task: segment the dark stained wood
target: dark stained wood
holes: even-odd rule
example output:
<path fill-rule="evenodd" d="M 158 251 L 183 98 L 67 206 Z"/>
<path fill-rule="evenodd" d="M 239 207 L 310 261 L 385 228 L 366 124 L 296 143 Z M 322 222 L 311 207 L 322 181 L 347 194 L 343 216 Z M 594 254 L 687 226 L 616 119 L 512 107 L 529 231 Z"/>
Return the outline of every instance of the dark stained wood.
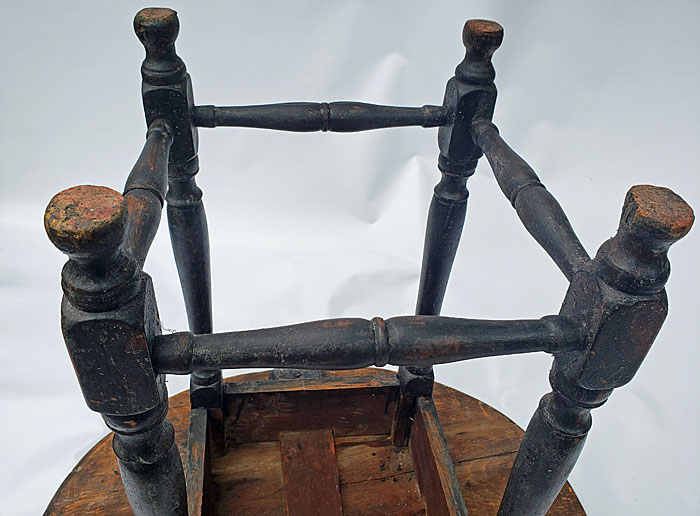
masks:
<path fill-rule="evenodd" d="M 137 13 L 133 27 L 147 54 L 142 66 L 142 98 L 149 131 L 144 149 L 121 195 L 102 187 L 83 186 L 64 191 L 52 199 L 44 220 L 50 240 L 70 258 L 62 272 L 62 329 L 88 407 L 100 413 L 114 434 L 113 447 L 129 501 L 138 516 L 185 515 L 187 509 L 185 477 L 172 424 L 165 417 L 167 405 L 166 373 L 191 374 L 190 397 L 192 412 L 189 463 L 191 514 L 207 512 L 202 501 L 211 499 L 224 514 L 236 503 L 240 514 L 272 514 L 279 510 L 281 460 L 322 458 L 322 473 L 336 472 L 332 488 L 321 494 L 300 490 L 299 468 L 285 469 L 287 500 L 295 512 L 309 513 L 312 499 L 346 500 L 349 514 L 421 513 L 416 488 L 432 516 L 467 514 L 458 490 L 484 514 L 491 513 L 502 489 L 504 468 L 511 462 L 514 426 L 506 420 L 487 428 L 481 419 L 447 418 L 445 429 L 464 432 L 443 434 L 431 396 L 434 364 L 512 353 L 547 351 L 556 357 L 550 378 L 553 391 L 544 396 L 521 442 L 498 514 L 544 516 L 563 487 L 567 493 L 551 509 L 577 511 L 575 498 L 564 486 L 591 427 L 591 410 L 603 404 L 613 389 L 629 383 L 637 371 L 667 316 L 668 248 L 689 231 L 695 219 L 691 208 L 669 189 L 637 185 L 628 192 L 618 232 L 590 260 L 553 195 L 547 192 L 530 166 L 507 145 L 492 122 L 496 95 L 491 57 L 503 40 L 503 28 L 493 21 L 469 20 L 463 30 L 465 57 L 447 84 L 443 105 L 401 108 L 360 103 L 302 103 L 223 108 L 195 107 L 191 80 L 174 47 L 180 25 L 174 10 L 150 7 Z M 202 194 L 194 179 L 199 170 L 197 125 L 219 124 L 293 130 L 351 131 L 406 125 L 438 126 L 440 182 L 436 185 L 428 215 L 416 317 L 323 320 L 276 328 L 213 334 L 208 232 Z M 464 224 L 468 197 L 467 182 L 483 152 L 492 166 L 496 180 L 528 230 L 572 282 L 559 314 L 536 321 L 480 321 L 438 317 Z M 168 223 L 191 332 L 162 336 L 150 278 L 141 269 L 159 223 L 164 195 L 168 205 Z M 358 378 L 336 375 L 280 374 L 267 384 L 250 375 L 248 386 L 229 389 L 225 401 L 220 370 L 230 367 L 277 367 L 347 369 L 387 364 L 400 365 L 399 384 L 375 382 L 383 374 L 362 372 Z M 393 444 L 410 446 L 415 471 L 403 471 L 405 449 L 383 449 L 378 465 L 363 455 L 369 447 L 386 447 L 390 431 Z M 91 488 L 89 480 L 74 486 L 76 498 L 51 503 L 68 511 Z M 343 441 L 345 465 L 332 460 L 336 437 Z M 120 494 L 103 473 L 94 472 L 109 493 Z M 86 511 L 98 514 L 106 497 L 103 492 Z M 388 465 L 396 465 L 396 474 L 383 475 Z M 312 506 L 327 515 L 338 511 Z M 309 432 L 323 432 L 323 438 L 313 439 Z M 489 409 L 476 404 L 488 420 Z M 87 462 L 74 475 L 92 468 Z"/>
<path fill-rule="evenodd" d="M 338 468 L 336 461 L 335 445 L 332 431 L 327 429 L 300 432 L 280 432 L 280 443 L 287 516 L 343 516 L 339 486 Z"/>
<path fill-rule="evenodd" d="M 470 516 L 495 516 L 523 430 L 488 405 L 436 382 L 434 389 L 434 399 L 462 493 Z M 344 516 L 421 516 L 426 514 L 418 487 L 414 466 L 409 448 L 392 446 L 389 433 L 382 435 L 335 436 L 336 455 Z M 231 514 L 238 516 L 286 516 L 280 443 L 276 440 L 265 442 L 250 442 L 231 445 L 222 457 L 214 457 L 212 463 L 212 515 Z M 99 516 L 131 515 L 119 476 L 115 457 L 111 449 L 111 436 L 107 436 L 88 452 L 60 487 L 45 514 L 74 516 L 87 514 Z M 189 395 L 185 392 L 171 398 L 168 416 L 176 429 L 176 438 L 185 463 L 184 453 L 189 425 Z M 547 516 L 585 516 L 584 511 L 567 483 L 550 510 Z M 330 381 L 347 381 L 353 373 L 381 383 L 395 377 L 395 373 L 383 370 L 369 369 L 355 372 L 347 371 L 324 373 Z M 269 371 L 229 378 L 229 383 L 258 382 L 270 377 Z"/>
<path fill-rule="evenodd" d="M 147 8 L 138 12 L 134 20 L 134 29 L 146 52 L 141 69 L 142 81 L 142 97 L 146 122 L 149 126 L 157 119 L 164 119 L 174 128 L 168 167 L 167 216 L 173 250 L 184 299 L 190 330 L 196 334 L 210 333 L 213 327 L 212 314 L 209 242 L 206 216 L 202 199 L 202 192 L 196 184 L 195 177 L 199 170 L 197 130 L 192 121 L 191 110 L 194 104 L 192 83 L 182 59 L 176 54 L 175 43 L 179 30 L 179 21 L 175 10 L 164 8 Z M 193 407 L 221 408 L 222 402 L 221 372 L 217 371 L 192 373 L 190 389 Z"/>
<path fill-rule="evenodd" d="M 127 180 L 124 189 L 124 199 L 127 205 L 128 228 L 123 244 L 123 248 L 136 259 L 140 267 L 143 267 L 147 254 L 159 226 L 163 204 L 167 190 L 167 179 L 169 152 L 173 139 L 173 129 L 166 121 L 158 119 L 152 123 L 147 133 L 147 139 L 142 151 Z"/>
<path fill-rule="evenodd" d="M 186 478 L 189 516 L 200 516 L 207 513 L 203 510 L 203 505 L 205 493 L 205 486 L 210 477 L 211 459 L 211 451 L 209 445 L 207 422 L 208 417 L 206 408 L 196 408 L 191 410 L 190 415 L 188 439 L 188 456 L 186 464 Z"/>
<path fill-rule="evenodd" d="M 459 485 L 447 447 L 443 433 L 432 398 L 420 397 L 416 403 L 415 420 L 412 427 L 409 443 L 421 494 L 428 512 L 432 516 L 467 516 L 467 510 L 461 495 Z"/>
<path fill-rule="evenodd" d="M 97 516 L 134 516 L 128 502 L 121 480 L 116 456 L 112 450 L 112 438 L 114 434 L 110 433 L 89 450 L 63 482 L 54 496 L 45 512 L 45 516 L 82 516 L 86 515 Z M 188 392 L 183 392 L 169 399 L 169 410 L 167 416 L 175 430 L 175 437 L 182 462 L 187 463 L 186 446 L 188 438 L 189 414 L 189 405 Z"/>
<path fill-rule="evenodd" d="M 615 389 L 631 381 L 645 358 L 667 315 L 668 303 L 664 287 L 670 270 L 667 254 L 669 247 L 688 233 L 695 219 L 692 210 L 682 199 L 669 189 L 645 185 L 632 186 L 627 194 L 616 235 L 602 244 L 591 263 L 574 273 L 559 315 L 576 317 L 585 322 L 589 336 L 585 349 L 556 354 L 550 376 L 552 392 L 545 394 L 531 419 L 514 463 L 498 516 L 508 516 L 512 514 L 544 515 L 571 472 L 581 452 L 592 423 L 591 410 L 602 405 Z"/>
<path fill-rule="evenodd" d="M 377 381 L 372 378 L 359 380 L 346 376 L 335 379 L 331 375 L 330 379 L 286 380 L 277 380 L 270 382 L 277 389 L 288 386 L 290 390 L 273 390 L 260 384 L 248 384 L 252 392 L 243 392 L 243 386 L 226 388 L 227 419 L 226 424 L 226 439 L 230 443 L 277 440 L 280 432 L 331 428 L 336 436 L 385 434 L 390 432 L 397 394 L 396 380 Z M 231 394 L 237 391 L 241 394 Z"/>
<path fill-rule="evenodd" d="M 225 416 L 224 415 L 223 408 L 208 408 L 207 411 L 208 416 L 207 423 L 207 434 L 208 444 L 211 454 L 218 457 L 222 455 L 225 450 Z"/>
<path fill-rule="evenodd" d="M 279 441 L 242 443 L 228 449 L 226 454 L 213 462 L 212 479 L 214 487 L 214 515 L 234 514 L 238 516 L 252 515 L 269 516 L 286 516 L 286 508 L 280 447 Z"/>
<path fill-rule="evenodd" d="M 338 389 L 346 389 L 389 388 L 398 386 L 398 381 L 395 375 L 362 374 L 357 371 L 335 371 L 331 373 L 325 372 L 317 378 L 297 378 L 279 379 L 276 374 L 256 373 L 261 375 L 261 380 L 227 382 L 224 389 L 227 397 L 244 393 L 260 393 L 327 390 Z"/>
<path fill-rule="evenodd" d="M 484 20 L 468 20 L 463 29 L 462 39 L 466 50 L 464 59 L 455 70 L 455 75 L 447 82 L 442 108 L 453 114 L 448 123 L 438 129 L 438 167 L 441 173 L 441 179 L 435 187 L 428 213 L 416 309 L 416 315 L 439 315 L 446 291 L 449 278 L 461 237 L 466 215 L 468 198 L 467 179 L 474 174 L 482 151 L 475 143 L 470 134 L 472 119 L 476 112 L 490 120 L 494 110 L 496 91 L 494 83 L 495 73 L 491 58 L 502 42 L 503 29 L 498 23 Z M 432 367 L 409 367 L 413 380 L 402 382 L 392 433 L 393 443 L 404 446 L 408 442 L 413 415 L 418 397 L 430 394 L 422 386 L 427 382 L 433 382 Z M 487 98 L 490 102 L 481 102 L 480 98 Z M 416 383 L 420 388 L 411 387 Z M 402 376 L 406 376 L 402 367 Z"/>
<path fill-rule="evenodd" d="M 531 320 L 486 320 L 418 315 L 393 317 L 385 320 L 378 316 L 371 320 L 356 318 L 337 318 L 269 328 L 199 335 L 184 331 L 160 336 L 154 339 L 151 356 L 155 370 L 160 374 L 185 374 L 202 370 L 281 367 L 323 370 L 355 370 L 363 367 L 392 365 L 413 367 L 411 374 L 433 381 L 429 371 L 432 365 L 484 357 L 542 351 L 553 353 L 579 350 L 585 346 L 583 327 L 572 319 L 553 315 Z M 431 389 L 415 389 L 410 376 L 400 373 L 401 388 L 407 395 L 428 396 Z M 416 375 L 415 367 L 425 370 Z"/>
<path fill-rule="evenodd" d="M 192 111 L 194 125 L 201 127 L 251 127 L 300 132 L 325 131 L 338 132 L 353 132 L 392 127 L 414 126 L 433 127 L 445 124 L 449 116 L 442 106 L 404 107 L 379 105 L 356 102 L 334 102 L 326 103 L 292 102 L 277 104 L 220 107 L 216 106 L 193 106 Z"/>
<path fill-rule="evenodd" d="M 69 257 L 61 276 L 64 295 L 61 307 L 61 324 L 65 342 L 88 407 L 101 414 L 108 427 L 116 433 L 112 442 L 125 492 L 134 511 L 143 516 L 154 516 L 159 512 L 178 516 L 187 515 L 185 472 L 176 445 L 173 425 L 165 418 L 168 398 L 164 375 L 155 375 L 150 359 L 150 342 L 161 331 L 151 278 L 140 270 L 140 263 L 122 247 L 126 231 L 135 236 L 132 251 L 145 254 L 150 243 L 147 231 L 139 236 L 122 195 L 107 188 L 92 186 L 67 189 L 53 198 L 46 211 L 45 224 L 49 239 Z M 161 147 L 161 162 L 167 162 L 167 145 Z M 144 186 L 136 172 L 132 184 Z"/>
<path fill-rule="evenodd" d="M 399 380 L 399 395 L 392 425 L 392 441 L 395 446 L 408 446 L 410 433 L 416 407 L 417 399 L 422 396 L 427 397 L 432 395 L 434 380 L 434 375 L 432 367 L 421 369 L 406 367 L 400 367 L 397 376 Z"/>
<path fill-rule="evenodd" d="M 570 281 L 575 272 L 589 262 L 590 258 L 575 233 L 562 208 L 552 194 L 548 192 L 530 166 L 508 146 L 500 136 L 495 125 L 488 120 L 480 120 L 473 131 L 474 139 L 484 152 L 490 164 L 496 179 L 501 189 L 513 206 L 526 229 L 550 256 Z"/>

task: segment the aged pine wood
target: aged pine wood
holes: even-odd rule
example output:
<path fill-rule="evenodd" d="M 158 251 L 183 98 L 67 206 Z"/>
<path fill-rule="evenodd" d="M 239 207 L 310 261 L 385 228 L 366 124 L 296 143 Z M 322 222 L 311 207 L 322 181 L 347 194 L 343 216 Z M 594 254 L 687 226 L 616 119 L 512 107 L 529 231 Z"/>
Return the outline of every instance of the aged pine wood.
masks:
<path fill-rule="evenodd" d="M 355 370 L 341 370 L 334 371 L 331 377 L 327 372 L 318 372 L 327 375 L 316 378 L 291 378 L 281 379 L 277 377 L 275 373 L 270 373 L 269 378 L 267 374 L 257 373 L 255 375 L 244 375 L 239 378 L 245 378 L 240 381 L 230 381 L 226 383 L 224 390 L 228 398 L 238 394 L 246 394 L 302 391 L 306 392 L 319 390 L 385 388 L 398 387 L 398 381 L 395 375 L 360 374 Z M 256 378 L 248 381 L 249 376 Z M 263 374 L 259 379 L 258 374 Z"/>
<path fill-rule="evenodd" d="M 415 419 L 410 433 L 409 444 L 416 471 L 419 487 L 428 513 L 432 516 L 467 516 L 467 511 L 460 493 L 460 487 L 447 448 L 443 431 L 432 398 L 419 398 L 416 404 Z"/>
<path fill-rule="evenodd" d="M 434 399 L 462 493 L 470 516 L 495 516 L 523 431 L 507 418 L 487 405 L 458 391 L 435 383 Z M 344 516 L 402 516 L 425 515 L 410 449 L 394 447 L 387 429 L 387 434 L 336 436 L 335 441 L 340 490 Z M 236 444 L 228 448 L 226 454 L 212 459 L 212 514 L 286 516 L 282 463 L 279 440 Z M 89 514 L 99 516 L 132 514 L 124 493 L 110 441 L 112 436 L 107 436 L 88 452 L 62 484 L 46 511 L 45 516 L 68 516 Z M 171 397 L 168 416 L 176 429 L 176 438 L 184 463 L 189 421 L 189 400 L 186 392 Z M 582 506 L 567 483 L 547 516 L 585 516 Z M 390 383 L 395 373 L 373 369 L 360 371 L 361 376 L 374 379 L 375 384 Z M 229 378 L 229 386 L 245 382 L 259 382 L 271 376 L 269 371 Z M 349 382 L 353 371 L 324 373 L 333 382 Z"/>
<path fill-rule="evenodd" d="M 287 516 L 343 516 L 340 493 L 338 471 L 333 433 L 330 429 L 299 432 L 280 432 L 280 441 Z"/>
<path fill-rule="evenodd" d="M 189 516 L 200 516 L 207 513 L 204 505 L 205 490 L 210 479 L 211 461 L 211 446 L 208 438 L 207 423 L 207 408 L 199 407 L 191 410 L 189 421 L 188 446 L 188 456 L 186 464 L 186 478 Z"/>
<path fill-rule="evenodd" d="M 370 378 L 360 376 L 360 380 L 345 376 L 329 381 L 309 379 L 305 380 L 276 380 L 272 382 L 276 389 L 257 384 L 249 385 L 254 392 L 231 393 L 241 389 L 228 386 L 226 398 L 228 417 L 226 423 L 226 439 L 230 443 L 277 440 L 280 432 L 289 431 L 304 431 L 329 428 L 329 423 L 336 436 L 385 434 L 390 432 L 396 399 L 398 395 L 395 379 L 377 382 Z"/>

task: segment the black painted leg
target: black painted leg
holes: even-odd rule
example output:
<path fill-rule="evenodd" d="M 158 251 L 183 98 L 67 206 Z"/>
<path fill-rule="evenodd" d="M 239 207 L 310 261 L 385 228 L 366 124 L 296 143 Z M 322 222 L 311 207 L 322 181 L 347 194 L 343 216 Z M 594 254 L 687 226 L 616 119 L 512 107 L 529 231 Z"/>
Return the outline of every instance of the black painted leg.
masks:
<path fill-rule="evenodd" d="M 447 284 L 461 236 L 466 214 L 468 193 L 466 186 L 467 177 L 474 172 L 473 168 L 465 175 L 456 175 L 443 172 L 441 180 L 436 186 L 429 210 L 425 239 L 417 305 L 416 315 L 439 315 L 446 290 Z M 392 440 L 395 445 L 403 446 L 407 445 L 417 397 L 431 395 L 434 378 L 432 367 L 422 368 L 403 368 L 399 368 L 400 392 L 392 430 Z"/>
<path fill-rule="evenodd" d="M 467 177 L 473 173 L 473 169 L 469 175 L 454 175 L 443 172 L 441 180 L 436 186 L 429 210 L 425 239 L 418 298 L 416 309 L 416 315 L 439 315 L 446 290 L 448 281 L 461 236 L 466 215 L 468 192 L 466 186 Z"/>
<path fill-rule="evenodd" d="M 155 375 L 150 358 L 153 339 L 160 334 L 160 323 L 152 284 L 149 276 L 140 271 L 140 262 L 150 242 L 148 225 L 157 223 L 157 219 L 144 219 L 137 203 L 132 205 L 117 192 L 104 187 L 84 186 L 65 190 L 53 198 L 46 211 L 46 227 L 50 240 L 70 258 L 62 273 L 64 296 L 61 310 L 64 338 L 89 408 L 101 413 L 106 423 L 115 433 L 113 447 L 118 459 L 127 496 L 136 516 L 164 515 L 186 516 L 187 504 L 184 475 L 171 424 L 166 418 L 168 399 L 164 375 Z M 129 240 L 139 252 L 136 259 L 121 247 L 128 230 L 132 236 Z"/>
<path fill-rule="evenodd" d="M 555 364 L 550 375 L 553 392 L 546 394 L 541 400 L 527 428 L 514 463 L 497 516 L 514 516 L 519 515 L 540 516 L 545 515 L 563 487 L 583 448 L 587 434 L 592 424 L 591 410 L 601 405 L 606 401 L 612 390 L 599 391 L 583 389 L 575 386 L 560 373 Z"/>
<path fill-rule="evenodd" d="M 194 177 L 198 171 L 198 161 L 196 157 L 184 163 L 171 163 L 169 173 L 169 189 L 167 197 L 168 204 L 167 213 L 172 244 L 185 302 L 190 330 L 196 334 L 211 333 L 213 328 L 212 319 L 211 284 L 208 230 L 201 190 L 197 187 Z M 222 408 L 222 387 L 220 371 L 199 371 L 191 374 L 190 391 L 192 407 Z"/>
<path fill-rule="evenodd" d="M 113 445 L 117 457 L 122 478 L 129 501 L 135 514 L 139 516 L 174 515 L 187 515 L 187 504 L 184 474 L 178 451 L 174 443 L 174 430 L 167 418 L 157 427 L 141 435 L 127 436 L 115 434 Z M 147 451 L 141 449 L 146 441 L 153 441 L 152 448 Z"/>
<path fill-rule="evenodd" d="M 591 425 L 590 411 L 604 403 L 613 390 L 630 382 L 647 354 L 666 317 L 668 304 L 664 287 L 670 271 L 667 254 L 669 247 L 689 232 L 694 220 L 692 209 L 678 196 L 669 189 L 637 184 L 628 191 L 616 235 L 601 246 L 592 262 L 573 274 L 571 283 L 560 312 L 563 316 L 582 319 L 588 333 L 585 348 L 556 353 L 550 379 L 553 392 L 544 396 L 527 429 L 514 464 L 499 511 L 499 516 L 544 515 L 558 494 L 578 458 Z"/>
<path fill-rule="evenodd" d="M 117 457 L 122 480 L 128 500 L 136 516 L 159 516 L 163 515 L 186 516 L 188 512 L 186 486 L 184 472 L 177 446 L 174 439 L 174 428 L 165 415 L 167 411 L 167 393 L 161 380 L 162 405 L 153 410 L 134 416 L 113 416 L 103 415 L 105 422 L 115 432 L 113 440 L 113 449 Z"/>
<path fill-rule="evenodd" d="M 440 150 L 438 165 L 443 177 L 435 188 L 429 212 L 426 230 L 416 315 L 439 315 L 443 301 L 449 277 L 461 236 L 466 214 L 468 193 L 466 186 L 467 180 L 474 172 L 482 150 L 473 143 L 470 133 L 472 118 L 478 113 L 480 117 L 491 120 L 497 92 L 493 83 L 495 72 L 490 58 L 503 40 L 503 28 L 496 23 L 483 20 L 470 20 L 465 24 L 462 36 L 466 52 L 464 60 L 457 66 L 454 77 L 448 81 L 442 106 L 448 114 L 448 122 L 438 130 L 438 143 Z M 428 381 L 432 382 L 432 368 L 410 369 L 411 376 L 424 379 L 410 378 L 402 368 L 398 377 L 404 376 L 392 432 L 392 439 L 395 445 L 406 445 L 410 431 L 411 420 L 415 407 L 415 398 L 411 394 L 413 381 L 421 385 Z"/>

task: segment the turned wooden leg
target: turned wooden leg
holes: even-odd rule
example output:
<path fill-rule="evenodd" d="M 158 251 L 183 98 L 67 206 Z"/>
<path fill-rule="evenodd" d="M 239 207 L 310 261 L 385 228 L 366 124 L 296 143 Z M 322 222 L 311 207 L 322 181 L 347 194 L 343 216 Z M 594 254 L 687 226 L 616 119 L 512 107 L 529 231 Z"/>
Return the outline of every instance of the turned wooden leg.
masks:
<path fill-rule="evenodd" d="M 471 120 L 476 114 L 490 120 L 492 115 L 496 94 L 494 83 L 495 72 L 491 60 L 492 55 L 502 42 L 503 30 L 498 23 L 482 20 L 468 20 L 464 27 L 463 40 L 466 51 L 464 60 L 457 66 L 454 77 L 448 81 L 442 108 L 449 114 L 449 122 L 438 130 L 438 142 L 440 150 L 438 166 L 442 174 L 440 182 L 436 185 L 430 207 L 426 229 L 416 315 L 439 315 L 462 232 L 466 214 L 468 193 L 466 181 L 474 173 L 481 151 L 474 143 L 470 135 Z M 417 396 L 429 396 L 432 391 L 432 368 L 417 368 L 406 370 L 400 368 L 399 375 L 401 390 L 391 437 L 395 444 L 405 446 L 408 441 Z"/>
<path fill-rule="evenodd" d="M 550 377 L 550 381 L 553 391 L 542 398 L 526 430 L 510 475 L 504 496 L 498 512 L 498 516 L 512 516 L 524 514 L 543 516 L 559 494 L 575 464 L 583 448 L 587 434 L 591 427 L 591 410 L 602 405 L 613 390 L 589 390 L 576 387 L 558 370 L 555 362 Z"/>
<path fill-rule="evenodd" d="M 192 115 L 194 102 L 191 79 L 181 58 L 176 54 L 175 43 L 179 30 L 179 20 L 175 11 L 165 8 L 148 8 L 140 11 L 134 19 L 135 33 L 145 48 L 146 56 L 141 68 L 143 82 L 142 93 L 146 120 L 149 125 L 156 119 L 163 119 L 174 127 L 174 139 L 172 144 L 168 174 L 167 212 L 172 244 L 185 302 L 190 330 L 195 334 L 212 333 L 211 285 L 208 231 L 201 190 L 197 187 L 194 177 L 198 171 L 198 138 Z M 191 375 L 191 398 L 193 407 L 204 407 L 220 410 L 222 405 L 221 372 L 197 371 Z"/>
<path fill-rule="evenodd" d="M 160 334 L 160 325 L 151 279 L 140 270 L 140 257 L 146 253 L 152 232 L 135 223 L 143 214 L 140 204 L 128 204 L 118 192 L 105 187 L 82 186 L 65 190 L 54 197 L 46 210 L 45 224 L 50 240 L 70 258 L 62 273 L 63 299 L 61 313 L 64 338 L 88 407 L 100 413 L 109 427 L 115 431 L 114 450 L 118 458 L 124 486 L 132 508 L 137 516 L 164 514 L 183 516 L 187 514 L 185 479 L 171 424 L 165 417 L 167 410 L 167 393 L 164 376 L 154 373 L 150 352 L 153 339 Z M 131 254 L 130 249 L 140 249 L 138 258 Z M 127 228 L 131 235 L 125 239 Z"/>
<path fill-rule="evenodd" d="M 426 232 L 417 306 L 416 311 L 417 315 L 439 315 L 447 284 L 458 246 L 466 214 L 468 192 L 466 186 L 467 176 L 456 176 L 442 172 L 442 179 L 435 189 L 429 212 Z M 400 392 L 392 433 L 393 444 L 403 446 L 407 445 L 417 397 L 431 395 L 434 378 L 432 367 L 420 368 L 403 368 L 399 368 Z"/>
<path fill-rule="evenodd" d="M 165 396 L 164 407 L 158 407 L 156 411 L 127 418 L 103 416 L 106 422 L 114 432 L 113 449 L 118 459 L 119 468 L 127 497 L 135 514 L 139 516 L 188 515 L 187 496 L 184 472 L 177 446 L 174 440 L 174 429 L 169 420 L 164 417 L 167 406 L 167 390 Z"/>
<path fill-rule="evenodd" d="M 173 249 L 187 312 L 190 331 L 196 334 L 211 333 L 213 328 L 212 315 L 209 240 L 206 216 L 202 199 L 202 192 L 196 185 L 194 176 L 198 171 L 198 161 L 196 157 L 184 164 L 172 163 L 169 172 L 169 189 L 167 197 L 167 215 Z M 190 394 L 193 407 L 222 408 L 221 371 L 196 371 L 191 374 Z"/>
<path fill-rule="evenodd" d="M 688 233 L 694 221 L 692 209 L 678 196 L 669 189 L 645 185 L 631 187 L 626 197 L 617 234 L 601 246 L 594 260 L 575 273 L 559 314 L 585 322 L 587 335 L 585 348 L 556 353 L 550 380 L 553 391 L 543 397 L 528 426 L 509 478 L 498 516 L 544 515 L 560 491 L 580 454 L 591 425 L 590 410 L 603 404 L 613 390 L 630 382 L 643 361 L 666 317 L 668 305 L 664 287 L 670 272 L 667 252 L 671 245 Z"/>

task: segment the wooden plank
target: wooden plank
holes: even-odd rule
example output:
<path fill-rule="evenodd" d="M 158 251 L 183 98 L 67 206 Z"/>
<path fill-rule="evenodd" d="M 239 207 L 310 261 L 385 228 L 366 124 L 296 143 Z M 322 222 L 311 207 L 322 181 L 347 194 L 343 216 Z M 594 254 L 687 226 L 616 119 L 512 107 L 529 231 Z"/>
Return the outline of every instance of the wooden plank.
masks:
<path fill-rule="evenodd" d="M 343 516 L 425 516 L 426 513 L 414 472 L 405 472 L 386 478 L 346 484 L 341 484 L 341 496 L 343 504 Z"/>
<path fill-rule="evenodd" d="M 506 417 L 485 404 L 462 393 L 435 383 L 434 401 L 470 516 L 495 516 L 523 431 Z M 363 435 L 335 436 L 336 454 L 344 516 L 422 516 L 426 514 L 409 448 L 395 448 L 388 433 L 381 435 Z M 211 489 L 207 495 L 212 497 L 211 515 L 261 516 L 286 516 L 280 447 L 277 435 L 271 442 L 229 443 L 223 456 L 212 456 Z M 60 488 L 46 512 L 46 516 L 75 516 L 88 514 L 98 516 L 133 515 L 125 496 L 115 458 L 111 448 L 111 436 L 107 436 L 84 457 Z M 170 399 L 169 417 L 175 428 L 177 441 L 181 451 L 186 449 L 190 413 L 188 395 L 186 391 Z M 584 516 L 584 512 L 572 489 L 566 484 L 547 516 Z M 341 371 L 324 374 L 343 379 L 352 375 L 396 378 L 395 372 L 369 369 L 361 371 Z M 257 372 L 229 379 L 234 382 L 258 382 L 269 378 L 270 372 Z"/>
<path fill-rule="evenodd" d="M 208 417 L 206 408 L 191 409 L 188 440 L 188 449 L 189 453 L 185 467 L 189 516 L 200 516 L 205 513 L 203 506 L 205 495 L 205 487 L 209 474 L 211 452 L 208 445 L 207 432 L 207 421 Z"/>
<path fill-rule="evenodd" d="M 363 388 L 301 391 L 265 392 L 226 396 L 227 411 L 226 428 L 226 436 L 228 444 L 237 443 L 276 440 L 281 431 L 301 431 L 331 428 L 336 436 L 384 434 L 390 433 L 398 390 L 396 386 L 365 387 Z"/>
<path fill-rule="evenodd" d="M 223 455 L 225 452 L 225 418 L 223 408 L 208 408 L 207 428 L 208 450 L 211 457 L 217 457 Z"/>
<path fill-rule="evenodd" d="M 432 398 L 420 397 L 416 403 L 415 420 L 410 434 L 409 445 L 415 467 L 421 494 L 428 513 L 432 516 L 467 516 L 467 510 L 460 491 L 460 487 L 454 470 L 434 403 Z"/>
<path fill-rule="evenodd" d="M 451 388 L 440 386 L 439 396 L 435 396 L 434 400 L 439 417 L 441 426 L 446 437 L 449 452 L 453 463 L 469 460 L 475 460 L 485 457 L 517 452 L 524 431 L 502 414 L 496 411 L 488 405 Z"/>
<path fill-rule="evenodd" d="M 361 436 L 339 437 L 335 439 L 337 461 L 341 484 L 346 484 L 386 479 L 390 480 L 395 476 L 414 470 L 410 451 L 408 447 L 395 447 L 392 443 L 389 435 L 379 436 Z"/>
<path fill-rule="evenodd" d="M 277 368 L 273 370 L 271 379 L 278 380 L 321 379 L 324 375 L 324 370 L 295 369 L 289 369 Z"/>
<path fill-rule="evenodd" d="M 280 443 L 287 515 L 292 516 L 343 516 L 339 485 L 339 479 L 333 435 L 331 429 L 302 432 L 280 432 Z"/>
<path fill-rule="evenodd" d="M 344 516 L 425 516 L 425 510 L 418 486 L 409 447 L 397 447 L 393 445 L 389 434 L 381 436 L 350 436 L 335 439 L 337 462 L 341 487 L 341 495 Z"/>
<path fill-rule="evenodd" d="M 470 516 L 496 516 L 516 453 L 514 452 L 501 455 L 497 455 L 456 463 L 454 467 L 461 484 L 461 490 Z M 585 516 L 582 506 L 571 488 L 567 482 L 546 516 Z"/>
<path fill-rule="evenodd" d="M 227 396 L 239 394 L 273 392 L 306 391 L 343 389 L 357 389 L 387 387 L 398 387 L 398 380 L 395 375 L 387 375 L 365 374 L 353 376 L 343 375 L 323 376 L 316 378 L 305 375 L 298 378 L 286 378 L 271 374 L 269 378 L 265 377 L 258 380 L 226 383 L 223 390 Z"/>
<path fill-rule="evenodd" d="M 426 516 L 408 448 L 397 448 L 392 445 L 389 435 L 379 436 L 357 436 L 336 438 L 336 458 L 339 476 L 341 498 L 344 516 Z M 215 498 L 214 514 L 234 514 L 238 516 L 286 516 L 286 505 L 279 442 L 256 442 L 233 445 L 223 457 L 215 459 L 212 470 Z M 400 456 L 393 457 L 397 450 Z"/>
<path fill-rule="evenodd" d="M 223 456 L 215 459 L 212 465 L 213 502 L 214 506 L 213 515 L 260 516 L 285 516 L 285 498 L 283 484 L 280 445 L 279 441 L 238 444 L 227 449 L 227 453 Z"/>

